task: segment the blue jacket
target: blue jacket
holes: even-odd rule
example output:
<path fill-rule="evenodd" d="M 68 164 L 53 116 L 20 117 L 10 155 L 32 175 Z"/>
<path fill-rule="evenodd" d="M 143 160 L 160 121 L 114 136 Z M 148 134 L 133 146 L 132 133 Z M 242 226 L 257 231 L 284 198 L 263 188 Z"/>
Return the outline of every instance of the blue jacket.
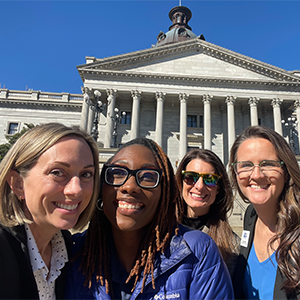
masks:
<path fill-rule="evenodd" d="M 130 299 L 234 299 L 233 290 L 229 273 L 225 264 L 220 256 L 218 249 L 214 241 L 207 235 L 202 232 L 196 230 L 192 230 L 184 226 L 180 225 L 178 235 L 173 236 L 169 245 L 163 254 L 160 254 L 160 264 L 155 264 L 154 276 L 155 278 L 155 291 L 152 287 L 151 280 L 151 276 L 148 276 L 143 293 L 140 293 L 142 284 L 142 277 L 138 282 L 135 289 L 132 294 Z M 105 287 L 94 283 L 90 289 L 84 286 L 85 277 L 79 270 L 80 260 L 78 259 L 73 262 L 72 269 L 67 287 L 66 299 L 111 299 L 111 296 L 105 292 Z M 85 238 L 85 233 L 74 236 L 75 245 L 74 249 L 78 250 L 83 243 Z"/>

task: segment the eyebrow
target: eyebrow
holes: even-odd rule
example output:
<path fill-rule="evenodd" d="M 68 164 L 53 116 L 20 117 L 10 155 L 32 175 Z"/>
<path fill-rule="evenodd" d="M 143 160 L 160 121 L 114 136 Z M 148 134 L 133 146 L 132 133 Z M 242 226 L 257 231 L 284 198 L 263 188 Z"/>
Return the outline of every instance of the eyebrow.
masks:
<path fill-rule="evenodd" d="M 60 164 L 69 168 L 70 167 L 72 166 L 68 163 L 58 161 L 54 161 L 54 163 L 56 163 Z M 89 164 L 91 165 L 87 165 L 83 167 L 84 169 L 87 168 L 95 168 L 95 165 L 93 164 Z"/>
<path fill-rule="evenodd" d="M 113 162 L 110 163 L 113 164 L 124 164 L 126 166 L 128 165 L 128 161 L 126 160 L 117 160 Z M 140 168 L 157 168 L 159 167 L 151 163 L 146 163 Z"/>

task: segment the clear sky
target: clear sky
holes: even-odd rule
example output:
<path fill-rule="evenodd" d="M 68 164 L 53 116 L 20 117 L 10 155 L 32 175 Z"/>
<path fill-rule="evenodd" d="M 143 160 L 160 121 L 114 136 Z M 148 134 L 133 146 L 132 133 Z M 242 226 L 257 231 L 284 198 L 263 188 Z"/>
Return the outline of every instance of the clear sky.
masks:
<path fill-rule="evenodd" d="M 167 32 L 171 22 L 168 16 L 170 9 L 180 4 L 178 0 L 160 1 L 149 1 L 145 0 L 125 1 L 26 1 L 0 0 L 0 80 L 1 88 L 5 87 L 12 90 L 21 90 L 30 89 L 51 92 L 60 92 L 81 93 L 82 81 L 75 66 L 85 64 L 85 56 L 93 56 L 100 58 L 112 56 L 149 48 L 156 43 L 156 38 L 160 31 Z M 206 41 L 261 61 L 289 71 L 300 70 L 300 1 L 217 1 L 211 0 L 203 1 L 197 0 L 191 1 L 181 0 L 181 5 L 186 6 L 192 11 L 192 17 L 189 24 L 196 35 L 204 34 Z"/>

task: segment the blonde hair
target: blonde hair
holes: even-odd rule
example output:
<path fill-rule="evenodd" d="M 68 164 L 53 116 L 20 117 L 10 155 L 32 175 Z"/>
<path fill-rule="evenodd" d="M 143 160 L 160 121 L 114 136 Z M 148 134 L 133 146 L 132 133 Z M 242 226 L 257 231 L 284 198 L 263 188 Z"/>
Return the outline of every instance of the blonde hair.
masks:
<path fill-rule="evenodd" d="M 7 181 L 7 176 L 10 171 L 14 170 L 26 177 L 27 174 L 37 162 L 40 156 L 62 138 L 68 136 L 74 136 L 84 139 L 90 148 L 93 156 L 95 168 L 94 179 L 94 189 L 92 197 L 86 209 L 80 216 L 74 228 L 79 230 L 84 228 L 89 221 L 93 214 L 99 191 L 99 152 L 96 144 L 92 137 L 75 126 L 69 127 L 59 123 L 49 123 L 47 124 L 39 125 L 31 129 L 21 136 L 11 148 L 0 163 L 0 223 L 5 226 L 10 227 L 32 222 L 25 217 L 22 203 L 12 191 Z"/>

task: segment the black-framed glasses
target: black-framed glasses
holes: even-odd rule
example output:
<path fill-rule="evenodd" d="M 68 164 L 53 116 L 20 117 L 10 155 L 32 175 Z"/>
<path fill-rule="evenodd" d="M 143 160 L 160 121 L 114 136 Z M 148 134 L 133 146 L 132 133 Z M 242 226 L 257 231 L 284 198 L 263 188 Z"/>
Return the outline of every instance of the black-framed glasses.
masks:
<path fill-rule="evenodd" d="M 188 171 L 184 170 L 182 172 L 182 178 L 184 182 L 188 185 L 193 185 L 198 181 L 201 176 L 203 179 L 204 184 L 210 187 L 215 187 L 218 183 L 219 179 L 220 181 L 221 176 L 216 174 L 210 173 L 200 173 L 192 171 Z"/>
<path fill-rule="evenodd" d="M 254 162 L 248 161 L 241 161 L 230 164 L 233 166 L 235 172 L 241 179 L 244 178 L 251 176 L 255 166 L 259 167 L 261 173 L 265 175 L 267 177 L 277 175 L 280 170 L 284 164 L 285 163 L 281 161 L 269 160 L 264 160 L 257 164 L 252 163 Z"/>
<path fill-rule="evenodd" d="M 127 181 L 130 176 L 135 176 L 136 181 L 139 187 L 148 189 L 155 188 L 159 185 L 161 177 L 162 171 L 154 169 L 147 168 L 143 168 L 132 170 L 124 166 L 114 165 L 110 165 L 108 166 L 104 166 L 104 178 L 105 182 L 109 185 L 116 186 L 118 187 L 123 185 Z"/>

